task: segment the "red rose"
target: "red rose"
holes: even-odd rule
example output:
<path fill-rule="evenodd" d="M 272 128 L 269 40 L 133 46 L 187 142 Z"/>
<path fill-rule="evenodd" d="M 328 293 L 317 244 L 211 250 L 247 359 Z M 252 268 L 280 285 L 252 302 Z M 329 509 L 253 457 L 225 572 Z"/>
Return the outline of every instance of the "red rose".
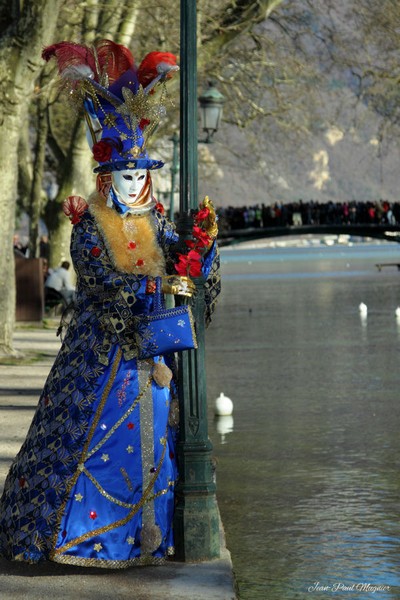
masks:
<path fill-rule="evenodd" d="M 187 255 L 178 254 L 178 262 L 175 266 L 176 271 L 180 275 L 188 276 L 197 277 L 201 276 L 201 257 L 199 253 L 194 250 L 190 250 Z"/>
<path fill-rule="evenodd" d="M 193 236 L 197 241 L 197 247 L 199 248 L 208 246 L 211 240 L 210 236 L 208 235 L 206 231 L 201 228 L 197 226 L 194 226 L 192 232 Z"/>
<path fill-rule="evenodd" d="M 200 277 L 202 274 L 201 262 L 191 262 L 189 272 L 189 276 L 194 277 Z"/>
<path fill-rule="evenodd" d="M 159 212 L 159 213 L 163 215 L 165 211 L 164 207 L 159 201 L 155 206 L 155 210 Z"/>
<path fill-rule="evenodd" d="M 207 208 L 202 208 L 201 210 L 200 208 L 195 217 L 195 221 L 198 222 L 203 221 L 209 216 L 210 212 L 211 211 Z"/>
<path fill-rule="evenodd" d="M 94 144 L 92 148 L 93 158 L 98 162 L 106 162 L 111 159 L 112 150 L 112 146 L 108 143 L 103 140 Z"/>
<path fill-rule="evenodd" d="M 189 267 L 189 263 L 187 255 L 179 254 L 178 253 L 179 258 L 177 264 L 175 264 L 175 269 L 179 275 L 186 276 L 188 275 Z"/>
<path fill-rule="evenodd" d="M 147 119 L 144 118 L 140 120 L 139 127 L 142 130 L 149 125 L 151 121 Z"/>

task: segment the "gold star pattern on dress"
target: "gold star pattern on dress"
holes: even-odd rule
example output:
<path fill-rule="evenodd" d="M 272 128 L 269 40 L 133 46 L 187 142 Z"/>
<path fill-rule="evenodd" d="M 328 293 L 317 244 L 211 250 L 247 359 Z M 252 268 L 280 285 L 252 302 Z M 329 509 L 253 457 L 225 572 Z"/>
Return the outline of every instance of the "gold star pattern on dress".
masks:
<path fill-rule="evenodd" d="M 102 459 L 105 463 L 106 462 L 109 460 L 109 455 L 105 453 L 103 453 L 101 457 L 101 461 Z"/>
<path fill-rule="evenodd" d="M 75 494 L 75 499 L 77 502 L 81 502 L 83 498 L 83 495 L 79 493 Z"/>
<path fill-rule="evenodd" d="M 127 446 L 126 450 L 128 453 L 133 453 L 134 449 L 131 445 L 128 445 L 128 448 Z"/>
<path fill-rule="evenodd" d="M 160 443 L 164 445 L 166 443 L 166 439 L 165 437 L 161 437 L 160 439 Z"/>
<path fill-rule="evenodd" d="M 133 545 L 134 545 L 135 541 L 135 540 L 136 539 L 131 536 L 129 536 L 126 541 L 127 541 L 128 544 Z"/>
<path fill-rule="evenodd" d="M 100 552 L 102 549 L 103 548 L 101 543 L 95 543 L 93 547 L 96 552 Z"/>

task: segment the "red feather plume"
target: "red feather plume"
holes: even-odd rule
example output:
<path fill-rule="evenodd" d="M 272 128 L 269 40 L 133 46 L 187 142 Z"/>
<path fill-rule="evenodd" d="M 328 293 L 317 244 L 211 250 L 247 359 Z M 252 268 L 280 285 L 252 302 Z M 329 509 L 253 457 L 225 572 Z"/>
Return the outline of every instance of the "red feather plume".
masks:
<path fill-rule="evenodd" d="M 165 68 L 163 65 L 168 66 L 177 66 L 175 55 L 171 53 L 154 51 L 147 54 L 141 63 L 138 69 L 138 78 L 139 82 L 144 88 L 152 82 L 156 77 L 162 73 Z M 171 77 L 172 74 L 167 75 L 167 77 Z"/>
<path fill-rule="evenodd" d="M 71 42 L 64 41 L 45 47 L 42 53 L 42 57 L 45 61 L 49 61 L 54 56 L 57 62 L 59 73 L 62 74 L 65 69 L 72 66 L 85 65 L 89 67 L 96 76 L 97 73 L 96 64 L 93 52 L 89 47 Z"/>
<path fill-rule="evenodd" d="M 107 39 L 103 39 L 96 44 L 96 48 L 101 72 L 106 72 L 108 76 L 110 85 L 117 80 L 121 75 L 129 69 L 133 68 L 134 64 L 134 58 L 130 50 L 124 46 Z"/>

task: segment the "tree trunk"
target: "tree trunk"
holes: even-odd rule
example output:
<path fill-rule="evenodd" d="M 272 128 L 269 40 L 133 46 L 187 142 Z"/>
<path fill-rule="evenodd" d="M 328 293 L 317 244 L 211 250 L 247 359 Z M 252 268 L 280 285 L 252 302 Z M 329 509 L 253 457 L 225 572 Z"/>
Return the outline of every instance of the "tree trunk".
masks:
<path fill-rule="evenodd" d="M 125 45 L 129 47 L 132 41 L 135 30 L 140 12 L 137 0 L 127 0 L 125 6 L 124 14 L 128 14 L 128 18 L 122 19 L 119 25 L 118 32 L 116 36 L 116 41 L 121 44 Z"/>
<path fill-rule="evenodd" d="M 28 210 L 30 192 L 32 185 L 32 157 L 29 140 L 29 120 L 26 115 L 25 121 L 20 124 L 19 144 L 18 153 L 18 210 Z"/>
<path fill-rule="evenodd" d="M 13 346 L 12 339 L 15 322 L 15 272 L 13 250 L 13 239 L 18 176 L 18 159 L 17 152 L 19 141 L 21 123 L 23 123 L 36 74 L 41 65 L 40 55 L 43 45 L 50 41 L 54 30 L 61 0 L 54 0 L 50 3 L 45 0 L 26 0 L 17 18 L 3 33 L 0 43 L 0 63 L 2 67 L 2 76 L 0 80 L 0 127 L 0 171 L 2 175 L 2 193 L 0 197 L 0 248 L 0 284 L 2 292 L 0 296 L 0 354 L 7 355 L 13 354 Z"/>
<path fill-rule="evenodd" d="M 80 195 L 86 199 L 95 188 L 95 179 L 90 151 L 87 143 L 85 130 L 82 122 L 78 121 L 71 142 L 71 149 L 67 154 L 66 161 L 63 168 L 62 182 L 57 196 L 53 202 L 48 203 L 46 213 L 46 220 L 49 225 L 50 235 L 50 265 L 55 268 L 64 260 L 68 260 L 71 229 L 70 221 L 64 214 L 62 210 L 62 203 L 68 195 Z"/>
<path fill-rule="evenodd" d="M 3 179 L 2 184 L 3 192 L 0 196 L 0 245 L 2 249 L 0 253 L 0 287 L 2 291 L 0 295 L 0 355 L 13 354 L 12 345 L 12 340 L 15 318 L 15 272 L 13 248 L 13 237 L 15 226 L 15 206 L 17 191 L 17 152 L 19 137 L 19 111 L 15 111 L 15 114 L 3 116 L 2 127 L 8 136 L 0 135 L 0 170 Z"/>
<path fill-rule="evenodd" d="M 48 130 L 47 109 L 47 99 L 45 95 L 40 95 L 37 101 L 37 119 L 36 142 L 34 156 L 33 176 L 32 185 L 30 196 L 30 206 L 29 215 L 30 219 L 29 236 L 29 257 L 34 258 L 39 258 L 39 224 L 42 206 L 42 197 L 43 193 L 42 188 L 44 167 L 46 151 L 46 143 Z"/>

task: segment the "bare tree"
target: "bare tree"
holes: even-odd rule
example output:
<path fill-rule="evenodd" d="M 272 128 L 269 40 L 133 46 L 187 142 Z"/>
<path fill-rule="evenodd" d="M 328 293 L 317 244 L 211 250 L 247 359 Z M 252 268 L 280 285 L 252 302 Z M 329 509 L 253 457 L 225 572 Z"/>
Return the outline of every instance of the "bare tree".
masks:
<path fill-rule="evenodd" d="M 0 353 L 7 354 L 12 353 L 12 338 L 15 316 L 15 282 L 13 248 L 13 238 L 18 175 L 18 150 L 21 126 L 30 100 L 35 79 L 40 68 L 40 53 L 43 45 L 52 39 L 61 0 L 53 0 L 52 4 L 44 0 L 27 0 L 23 3 L 16 0 L 2 0 L 0 4 L 0 22 L 2 33 L 0 41 L 0 109 L 1 118 L 0 151 L 0 170 L 3 180 L 0 208 L 1 215 L 0 226 L 0 285 L 3 292 L 0 296 Z"/>

